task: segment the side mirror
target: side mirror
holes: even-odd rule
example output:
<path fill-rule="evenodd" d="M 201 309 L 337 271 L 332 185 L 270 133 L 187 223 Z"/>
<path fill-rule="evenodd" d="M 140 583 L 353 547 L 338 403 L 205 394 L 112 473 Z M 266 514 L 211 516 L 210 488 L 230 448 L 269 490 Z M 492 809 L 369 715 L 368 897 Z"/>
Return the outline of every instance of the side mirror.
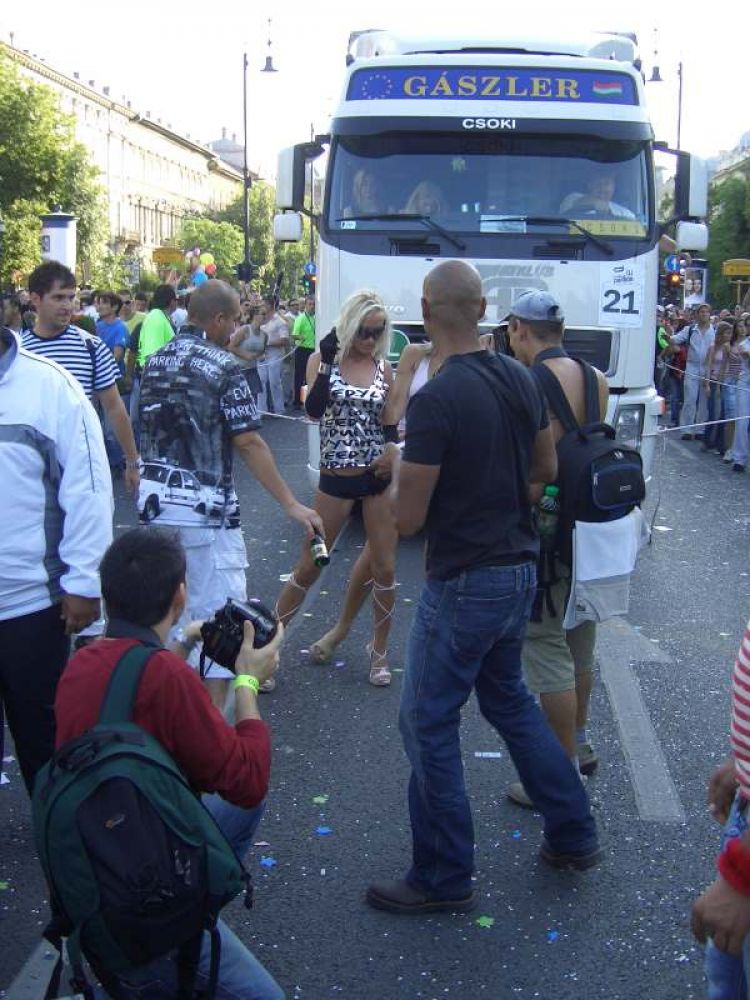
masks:
<path fill-rule="evenodd" d="M 305 207 L 304 202 L 306 183 L 306 166 L 308 162 L 314 160 L 324 152 L 324 148 L 320 141 L 312 141 L 283 149 L 279 154 L 278 158 L 276 192 L 276 203 L 278 208 L 296 211 L 303 211 Z"/>
<path fill-rule="evenodd" d="M 276 189 L 276 206 L 283 210 L 299 211 L 304 208 L 305 182 L 305 160 L 299 154 L 300 146 L 286 148 L 280 151 L 278 158 Z"/>
<path fill-rule="evenodd" d="M 708 211 L 708 182 L 706 164 L 701 158 L 679 151 L 675 181 L 675 205 L 674 216 L 678 219 L 705 219 Z"/>
<path fill-rule="evenodd" d="M 700 252 L 707 250 L 709 236 L 708 231 L 708 227 L 703 223 L 699 223 L 684 221 L 677 222 L 675 237 L 676 246 L 680 250 L 684 250 Z"/>
<path fill-rule="evenodd" d="M 296 212 L 290 212 L 275 215 L 273 221 L 273 235 L 275 241 L 282 242 L 300 242 L 303 235 L 303 224 L 301 215 Z"/>

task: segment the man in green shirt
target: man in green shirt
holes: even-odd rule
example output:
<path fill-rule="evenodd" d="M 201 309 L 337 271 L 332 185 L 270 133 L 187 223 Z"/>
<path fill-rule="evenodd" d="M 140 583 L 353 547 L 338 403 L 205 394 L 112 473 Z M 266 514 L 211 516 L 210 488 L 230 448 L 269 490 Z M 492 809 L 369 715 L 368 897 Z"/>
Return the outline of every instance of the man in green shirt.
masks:
<path fill-rule="evenodd" d="M 302 409 L 301 389 L 305 383 L 307 362 L 315 349 L 316 332 L 315 327 L 315 296 L 305 296 L 304 311 L 296 317 L 292 330 L 292 338 L 295 345 L 294 356 L 294 394 L 293 409 Z"/>
<path fill-rule="evenodd" d="M 132 334 L 136 326 L 144 321 L 147 314 L 137 309 L 136 297 L 128 289 L 122 289 L 117 292 L 122 301 L 119 317 L 126 325 L 130 334 Z"/>
<path fill-rule="evenodd" d="M 174 336 L 174 329 L 169 318 L 176 308 L 177 299 L 174 287 L 167 284 L 157 286 L 152 298 L 151 309 L 142 323 L 138 346 L 138 363 L 139 369 L 143 369 L 147 360 L 153 353 L 166 345 Z"/>

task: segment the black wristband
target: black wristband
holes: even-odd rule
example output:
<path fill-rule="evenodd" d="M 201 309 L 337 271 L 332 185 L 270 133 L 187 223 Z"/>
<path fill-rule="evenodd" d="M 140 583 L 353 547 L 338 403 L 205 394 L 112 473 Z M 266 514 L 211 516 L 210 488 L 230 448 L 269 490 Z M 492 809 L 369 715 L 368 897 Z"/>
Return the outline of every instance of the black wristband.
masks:
<path fill-rule="evenodd" d="M 398 428 L 397 424 L 383 425 L 384 438 L 386 443 L 398 443 L 399 439 Z"/>

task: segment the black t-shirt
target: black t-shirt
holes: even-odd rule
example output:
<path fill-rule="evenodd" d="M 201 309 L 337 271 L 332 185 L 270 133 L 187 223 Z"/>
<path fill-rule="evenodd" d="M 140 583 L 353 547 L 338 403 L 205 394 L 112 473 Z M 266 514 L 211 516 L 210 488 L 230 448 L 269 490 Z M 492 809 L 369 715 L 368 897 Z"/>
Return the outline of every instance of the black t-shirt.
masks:
<path fill-rule="evenodd" d="M 549 423 L 536 383 L 528 371 L 516 360 L 480 352 L 448 357 L 440 372 L 412 397 L 407 411 L 404 461 L 441 467 L 426 519 L 427 546 L 426 567 L 428 576 L 445 580 L 467 569 L 484 566 L 513 564 L 538 558 L 538 543 L 527 493 L 528 473 L 536 434 Z M 499 400 L 480 369 L 499 379 L 515 405 L 513 409 Z"/>

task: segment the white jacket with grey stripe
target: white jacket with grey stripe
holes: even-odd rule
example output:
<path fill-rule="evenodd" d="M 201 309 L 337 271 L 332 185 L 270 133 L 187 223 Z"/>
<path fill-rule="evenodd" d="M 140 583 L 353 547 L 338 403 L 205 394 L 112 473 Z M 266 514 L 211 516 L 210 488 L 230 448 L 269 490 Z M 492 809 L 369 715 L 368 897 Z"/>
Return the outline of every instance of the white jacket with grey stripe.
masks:
<path fill-rule="evenodd" d="M 53 361 L 25 351 L 12 331 L 0 328 L 0 491 L 3 525 L 0 535 L 0 620 L 8 620 L 39 611 L 59 602 L 64 593 L 91 598 L 100 597 L 99 563 L 112 538 L 112 485 L 100 422 L 75 377 Z"/>

